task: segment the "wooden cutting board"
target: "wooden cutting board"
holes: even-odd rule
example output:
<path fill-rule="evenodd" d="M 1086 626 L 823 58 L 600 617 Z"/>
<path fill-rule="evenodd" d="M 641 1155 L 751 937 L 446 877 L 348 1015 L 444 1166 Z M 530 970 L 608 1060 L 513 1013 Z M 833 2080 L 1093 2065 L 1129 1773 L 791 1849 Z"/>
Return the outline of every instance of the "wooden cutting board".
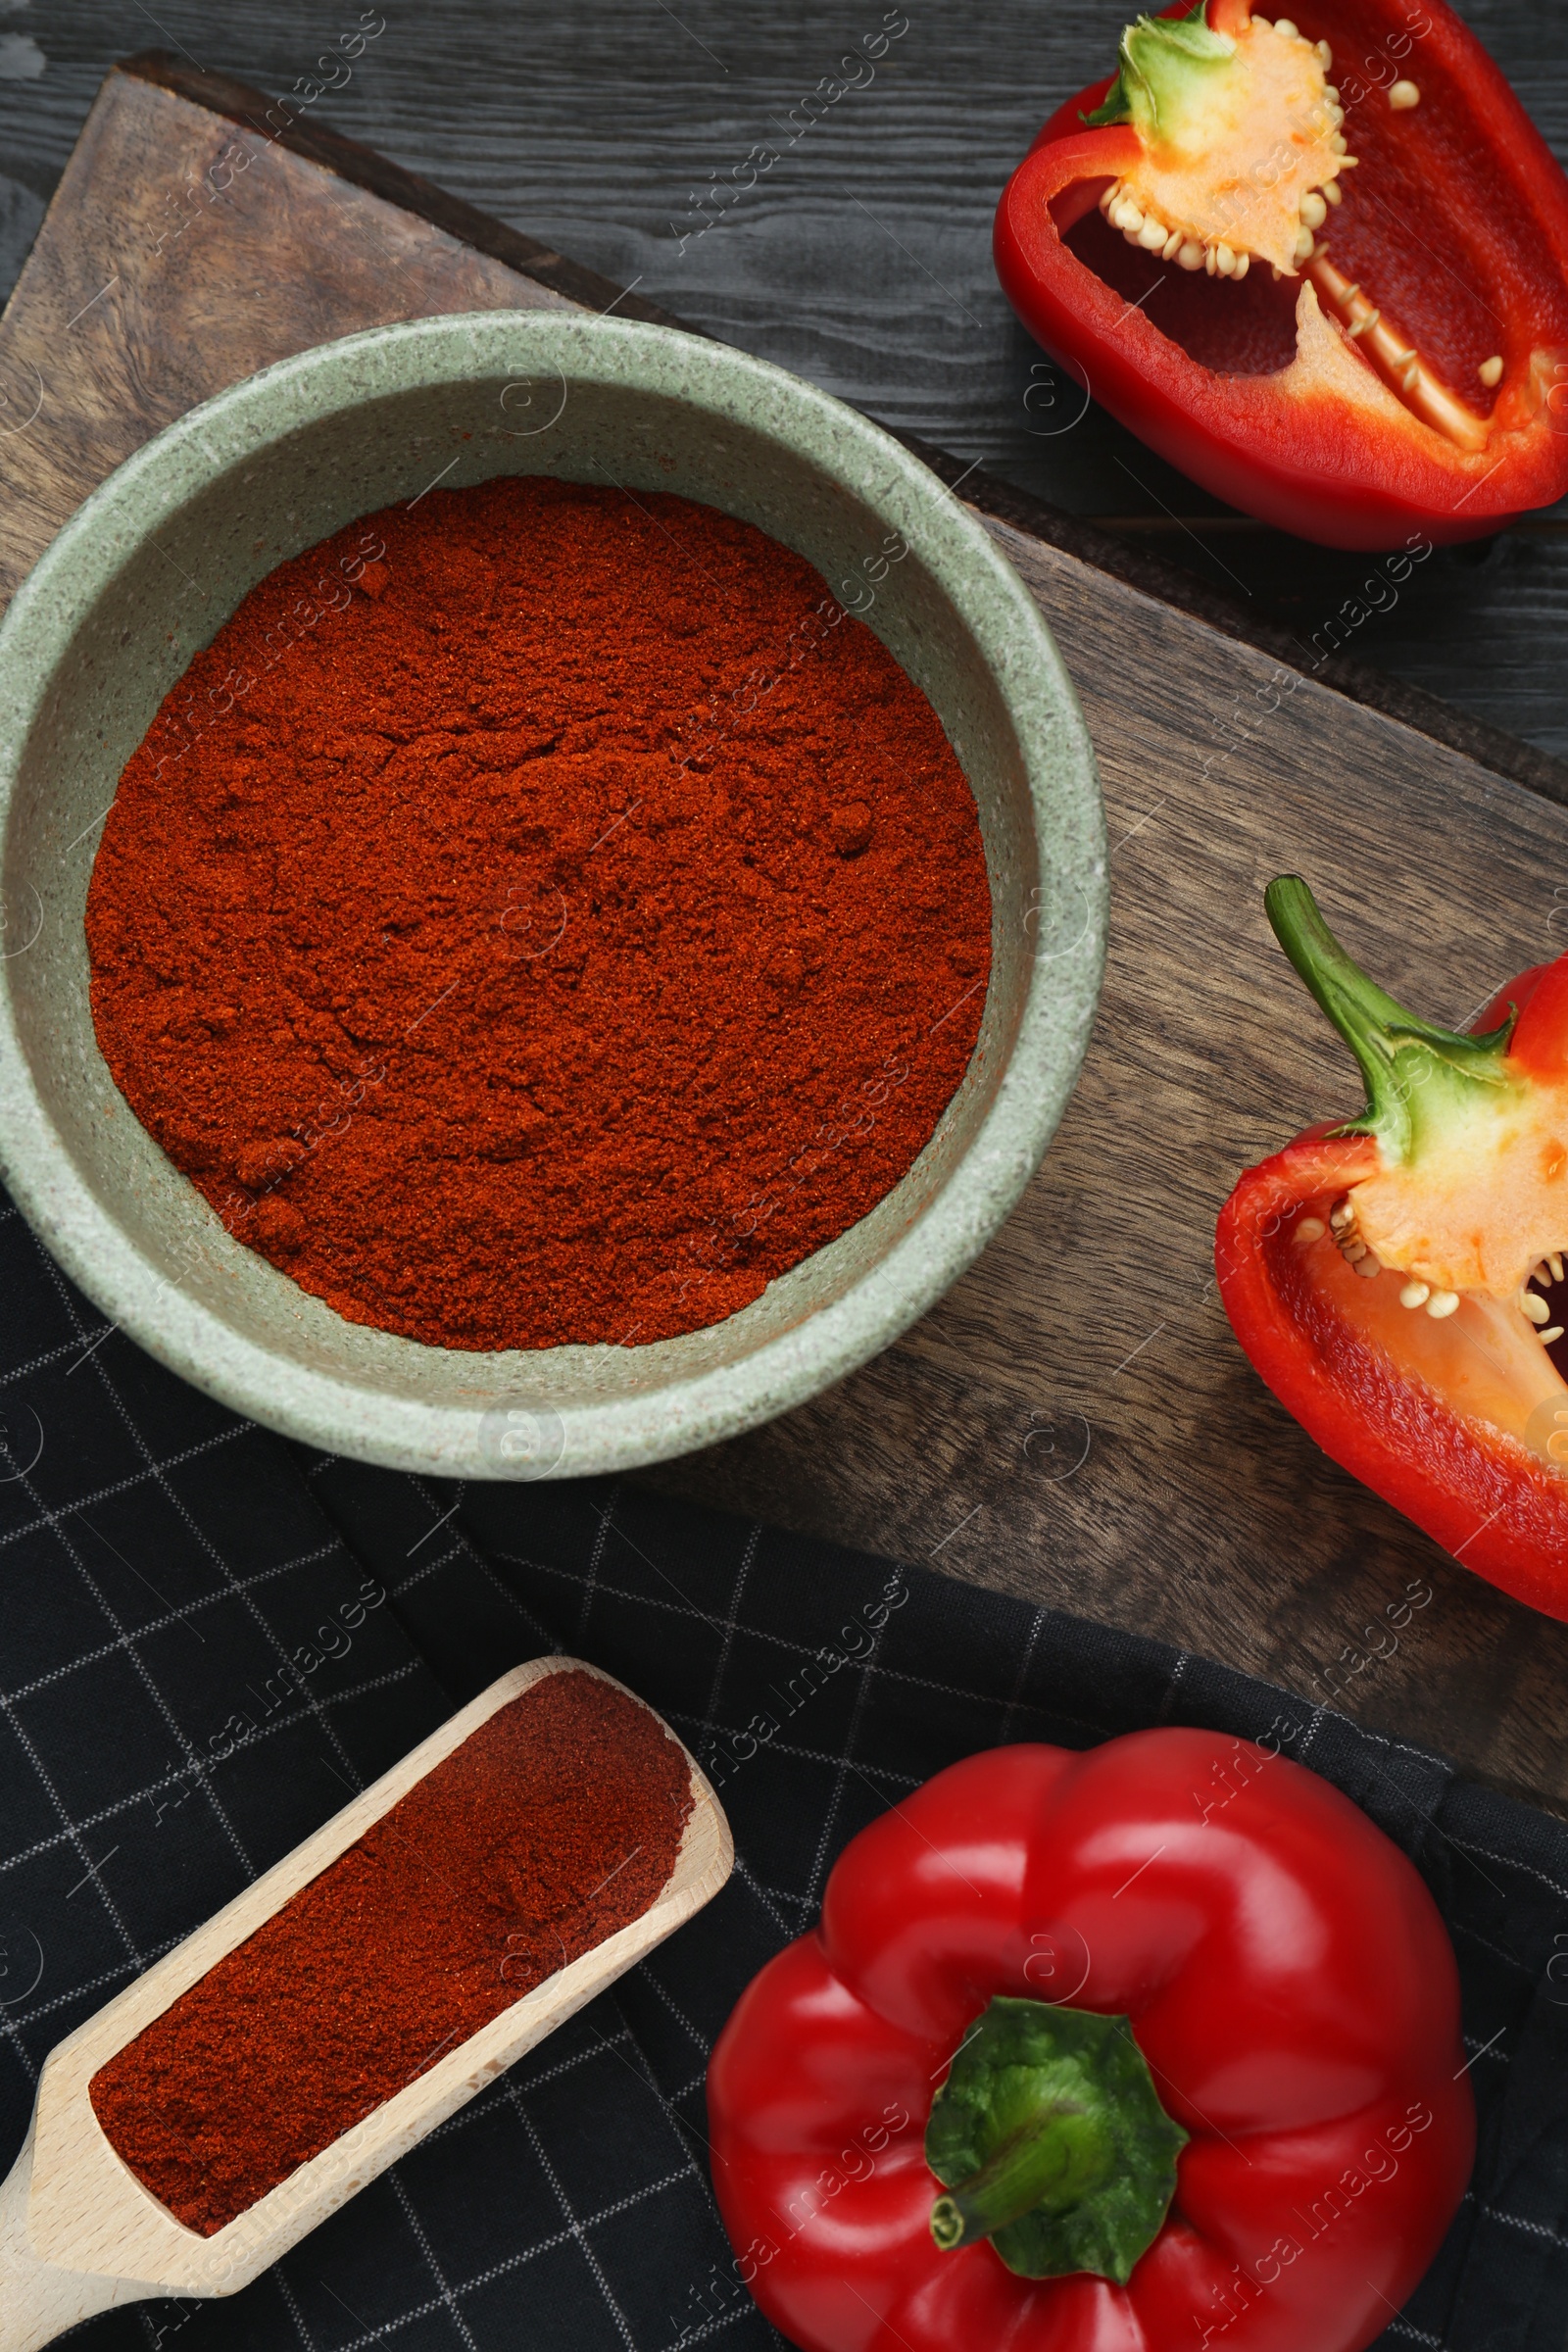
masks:
<path fill-rule="evenodd" d="M 1322 650 L 1354 637 L 1353 612 L 1325 613 L 1317 631 L 1271 636 L 1190 581 L 937 452 L 922 453 L 985 518 L 1040 601 L 1076 680 L 1099 755 L 1113 847 L 1111 949 L 1103 1004 L 1082 1081 L 1049 1159 L 997 1243 L 921 1324 L 849 1382 L 763 1430 L 648 1475 L 651 1482 L 1200 1649 L 1453 1755 L 1475 1774 L 1568 1812 L 1568 1631 L 1494 1594 L 1320 1455 L 1258 1383 L 1232 1339 L 1210 1277 L 1212 1222 L 1237 1171 L 1313 1117 L 1355 1102 L 1352 1071 L 1270 939 L 1260 894 L 1276 870 L 1306 873 L 1347 943 L 1395 993 L 1431 1017 L 1460 1023 L 1511 973 L 1568 946 L 1568 773 L 1550 759 Z M 259 93 L 154 53 L 114 72 L 104 85 L 0 328 L 0 591 L 8 595 L 69 514 L 122 458 L 193 403 L 287 353 L 373 323 L 471 309 L 582 307 L 658 319 L 665 315 L 364 149 L 292 118 Z M 1400 567 L 1368 560 L 1368 603 L 1388 601 Z"/>

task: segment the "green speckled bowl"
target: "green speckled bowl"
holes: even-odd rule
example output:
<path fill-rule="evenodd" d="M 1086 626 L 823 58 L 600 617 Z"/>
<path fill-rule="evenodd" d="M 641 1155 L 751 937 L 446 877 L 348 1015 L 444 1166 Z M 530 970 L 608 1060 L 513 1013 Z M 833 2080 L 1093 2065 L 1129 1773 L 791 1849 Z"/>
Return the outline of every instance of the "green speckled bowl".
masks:
<path fill-rule="evenodd" d="M 1091 749 L 1069 681 L 1037 608 L 985 531 L 918 462 L 859 416 L 787 373 L 724 347 L 638 323 L 538 313 L 466 316 L 379 328 L 279 364 L 190 413 L 120 467 L 62 531 L 14 601 L 0 637 L 0 1173 L 43 1241 L 101 1309 L 167 1365 L 235 1408 L 329 1451 L 441 1476 L 529 1478 L 619 1470 L 713 1443 L 797 1404 L 858 1367 L 930 1306 L 997 1232 L 1045 1152 L 1076 1078 L 1101 986 L 1105 902 L 1102 815 Z M 740 515 L 801 553 L 874 629 L 938 711 L 978 802 L 994 907 L 994 964 L 978 1046 L 963 1082 L 911 1172 L 871 1213 L 727 1321 L 669 1343 L 480 1353 L 439 1349 L 349 1323 L 235 1241 L 127 1109 L 99 1053 L 89 1012 L 83 907 L 99 829 L 122 769 L 172 684 L 264 571 L 366 512 L 504 472 L 541 472 L 682 494 Z M 877 560 L 891 532 L 910 551 L 892 565 Z"/>

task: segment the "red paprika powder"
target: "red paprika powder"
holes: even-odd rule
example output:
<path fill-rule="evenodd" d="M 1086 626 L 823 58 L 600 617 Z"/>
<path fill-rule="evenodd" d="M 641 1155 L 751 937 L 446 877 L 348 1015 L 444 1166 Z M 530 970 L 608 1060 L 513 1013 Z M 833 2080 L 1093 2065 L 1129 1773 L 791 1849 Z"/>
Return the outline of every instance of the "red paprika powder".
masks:
<path fill-rule="evenodd" d="M 577 1668 L 552 1672 L 501 1708 L 254 1935 L 230 1952 L 92 2077 L 88 2095 L 109 2141 L 145 2187 L 188 2227 L 210 2236 L 550 1975 L 651 1908 L 671 1874 L 693 1799 L 687 1757 L 654 1715 L 620 1690 Z"/>
<path fill-rule="evenodd" d="M 846 613 L 808 564 L 745 522 L 672 496 L 505 477 L 373 516 L 270 573 L 198 657 L 124 771 L 94 866 L 87 910 L 94 1017 L 108 1066 L 139 1118 L 238 1237 L 348 1318 L 442 1346 L 481 1348 L 662 1339 L 720 1320 L 866 1213 L 915 1160 L 968 1065 L 989 977 L 991 903 L 975 806 L 934 711 L 866 625 Z M 893 538 L 867 553 L 865 591 L 908 551 Z"/>

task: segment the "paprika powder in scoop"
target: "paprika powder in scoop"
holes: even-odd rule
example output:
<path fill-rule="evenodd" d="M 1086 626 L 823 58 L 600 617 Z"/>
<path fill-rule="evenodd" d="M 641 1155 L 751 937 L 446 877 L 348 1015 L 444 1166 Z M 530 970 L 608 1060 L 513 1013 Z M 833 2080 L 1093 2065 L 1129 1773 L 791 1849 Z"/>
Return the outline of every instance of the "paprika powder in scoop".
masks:
<path fill-rule="evenodd" d="M 60 2042 L 43 2065 L 26 2142 L 0 2187 L 0 2348 L 30 2352 L 96 2313 L 152 2296 L 206 2297 L 235 2293 L 701 1909 L 723 1886 L 734 1858 L 726 1822 L 702 1772 L 658 1716 L 595 1666 L 555 1655 L 513 1668 Z"/>
<path fill-rule="evenodd" d="M 108 1066 L 136 1114 L 234 1235 L 344 1316 L 436 1346 L 478 1349 L 662 1340 L 721 1320 L 864 1215 L 909 1170 L 962 1077 L 976 1041 L 989 974 L 991 908 L 976 805 L 934 710 L 872 633 L 800 558 L 733 516 L 666 495 L 509 476 L 360 521 L 263 579 L 193 664 L 126 767 L 99 848 L 86 906 L 94 1022 Z M 864 597 L 908 551 L 896 538 L 866 551 Z"/>
<path fill-rule="evenodd" d="M 227 1954 L 92 2078 L 88 2093 L 107 2137 L 141 2181 L 190 2229 L 212 2235 L 523 1994 L 647 1910 L 669 1877 L 693 1802 L 689 1760 L 656 1716 L 612 1683 L 578 1668 L 549 1674 L 498 1711 L 249 1938 Z"/>

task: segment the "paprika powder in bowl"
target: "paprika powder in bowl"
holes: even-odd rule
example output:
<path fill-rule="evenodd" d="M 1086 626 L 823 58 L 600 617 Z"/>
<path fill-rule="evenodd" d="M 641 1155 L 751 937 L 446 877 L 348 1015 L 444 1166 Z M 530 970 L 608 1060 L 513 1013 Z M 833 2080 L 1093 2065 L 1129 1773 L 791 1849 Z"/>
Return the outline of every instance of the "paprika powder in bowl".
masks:
<path fill-rule="evenodd" d="M 984 527 L 910 455 L 853 411 L 776 368 L 692 336 L 613 319 L 530 312 L 416 321 L 371 331 L 278 364 L 180 419 L 116 471 L 62 532 L 18 595 L 0 632 L 0 895 L 14 951 L 0 959 L 0 1171 L 43 1240 L 109 1317 L 172 1367 L 240 1411 L 329 1450 L 435 1475 L 525 1478 L 622 1469 L 717 1441 L 797 1404 L 856 1368 L 928 1308 L 996 1233 L 1045 1152 L 1076 1077 L 1099 992 L 1104 933 L 1104 831 L 1092 754 L 1070 685 L 1039 611 Z M 725 537 L 823 584 L 816 609 L 895 693 L 917 688 L 972 800 L 990 903 L 990 961 L 972 1052 L 956 1059 L 913 1163 L 735 1311 L 653 1341 L 438 1345 L 345 1314 L 243 1241 L 173 1160 L 198 1170 L 226 1110 L 212 1087 L 223 1027 L 253 1017 L 170 974 L 162 1031 L 197 1063 L 208 1101 L 163 1152 L 116 1084 L 95 1027 L 85 910 L 102 826 L 171 691 L 268 575 L 332 540 L 331 595 L 294 605 L 308 656 L 277 640 L 278 680 L 327 675 L 339 571 L 364 613 L 402 593 L 357 521 L 392 511 L 411 532 L 456 491 L 514 522 L 486 593 L 520 598 L 545 559 L 540 514 L 593 499 L 636 521 L 638 564 L 659 563 L 676 498 L 692 526 L 685 558 L 671 538 L 670 583 L 699 644 L 727 583 L 690 554 Z M 882 1098 L 854 1018 L 823 1026 L 817 1047 L 847 1107 L 818 1130 L 818 1163 L 844 1171 L 877 1126 Z M 113 828 L 121 927 L 134 927 L 139 857 L 151 935 L 179 914 L 183 881 L 128 782 Z M 724 808 L 723 759 L 795 663 L 789 649 L 703 721 L 714 810 Z M 208 678 L 200 664 L 182 689 L 182 740 L 245 722 L 245 673 Z M 943 810 L 932 797 L 928 838 L 909 858 L 905 935 L 942 927 Z M 435 1184 L 439 1139 L 373 1204 L 384 1230 L 420 1252 L 419 1184 Z M 568 619 L 613 705 L 621 651 L 584 603 Z M 306 927 L 294 945 L 318 994 L 301 998 L 295 1035 L 340 1004 L 320 991 L 329 949 Z M 407 820 L 443 799 L 439 745 L 411 768 Z M 273 886 L 265 857 L 235 865 L 235 918 Z M 766 1189 L 740 1164 L 731 1227 L 768 1216 Z M 662 908 L 651 871 L 629 894 L 657 956 Z M 359 842 L 368 893 L 407 843 Z M 360 1098 L 341 1086 L 319 1121 L 327 1139 L 354 1123 Z M 245 789 L 283 801 L 261 737 Z M 645 1172 L 651 1200 L 680 1192 L 676 1162 Z M 853 858 L 865 811 L 830 810 Z M 786 1085 L 760 1052 L 754 1077 L 762 1101 Z M 573 1050 L 602 1061 L 608 1037 L 583 1026 Z M 233 1180 L 264 1199 L 270 1179 L 246 1167 Z M 232 816 L 204 803 L 197 814 L 220 835 Z M 503 1001 L 499 1016 L 525 1034 L 526 1012 Z M 591 1213 L 574 1224 L 571 1248 L 591 1246 Z M 737 858 L 735 890 L 758 886 Z"/>

